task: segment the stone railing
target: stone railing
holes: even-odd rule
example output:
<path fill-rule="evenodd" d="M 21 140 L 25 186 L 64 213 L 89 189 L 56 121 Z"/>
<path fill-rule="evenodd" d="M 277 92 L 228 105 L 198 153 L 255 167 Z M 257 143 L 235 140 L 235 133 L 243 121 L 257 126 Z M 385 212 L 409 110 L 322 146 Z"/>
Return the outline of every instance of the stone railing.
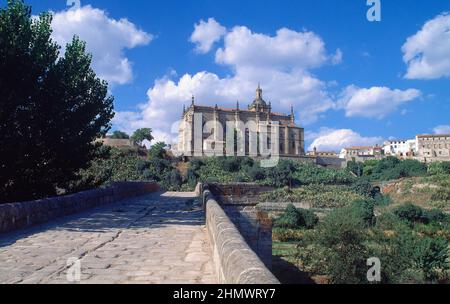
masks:
<path fill-rule="evenodd" d="M 213 254 L 213 259 L 219 283 L 226 284 L 279 284 L 277 278 L 273 275 L 255 252 L 250 247 L 238 229 L 219 204 L 206 185 L 202 188 L 204 205 L 206 212 L 206 225 Z"/>
<path fill-rule="evenodd" d="M 158 191 L 159 187 L 156 183 L 144 182 L 122 182 L 112 184 L 109 188 L 92 190 L 69 195 L 33 201 L 0 205 L 0 233 L 8 232 L 20 229 L 61 217 L 81 212 L 91 208 L 111 203 L 117 202 L 123 199 Z"/>

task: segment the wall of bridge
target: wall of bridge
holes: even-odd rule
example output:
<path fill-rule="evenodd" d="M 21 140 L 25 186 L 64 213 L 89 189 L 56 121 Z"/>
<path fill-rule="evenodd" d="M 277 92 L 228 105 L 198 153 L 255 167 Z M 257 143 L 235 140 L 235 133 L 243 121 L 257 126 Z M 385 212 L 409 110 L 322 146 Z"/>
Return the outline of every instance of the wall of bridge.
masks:
<path fill-rule="evenodd" d="M 213 253 L 213 258 L 219 282 L 230 284 L 278 284 L 279 282 L 270 271 L 272 258 L 272 223 L 267 213 L 258 209 L 257 197 L 259 192 L 269 190 L 254 184 L 209 184 L 203 186 L 203 200 L 206 212 L 206 225 Z"/>
<path fill-rule="evenodd" d="M 91 208 L 111 203 L 117 202 L 126 198 L 142 195 L 159 190 L 159 186 L 155 183 L 145 182 L 122 182 L 113 184 L 109 187 L 104 189 L 97 189 L 64 196 L 49 198 L 40 200 L 0 205 L 0 233 L 8 232 L 47 222 L 53 219 L 81 212 Z"/>

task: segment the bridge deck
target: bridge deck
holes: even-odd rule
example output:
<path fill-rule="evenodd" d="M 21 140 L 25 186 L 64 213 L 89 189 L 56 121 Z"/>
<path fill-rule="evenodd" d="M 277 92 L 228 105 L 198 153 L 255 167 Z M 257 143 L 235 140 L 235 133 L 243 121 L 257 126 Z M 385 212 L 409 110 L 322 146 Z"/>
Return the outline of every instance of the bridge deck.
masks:
<path fill-rule="evenodd" d="M 78 258 L 81 265 L 81 283 L 217 283 L 204 222 L 204 214 L 200 207 L 192 204 L 194 193 L 155 193 L 149 195 L 94 209 L 84 213 L 68 217 L 29 229 L 0 236 L 0 283 L 67 283 L 68 259 Z"/>

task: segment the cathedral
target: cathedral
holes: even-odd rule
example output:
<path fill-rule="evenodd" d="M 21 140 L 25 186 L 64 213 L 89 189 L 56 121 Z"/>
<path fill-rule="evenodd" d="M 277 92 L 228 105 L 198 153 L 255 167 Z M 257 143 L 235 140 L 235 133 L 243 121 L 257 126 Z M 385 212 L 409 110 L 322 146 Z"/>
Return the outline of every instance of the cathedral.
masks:
<path fill-rule="evenodd" d="M 295 118 L 293 106 L 289 115 L 272 112 L 271 102 L 267 103 L 263 98 L 263 92 L 260 86 L 257 87 L 255 100 L 245 109 L 240 109 L 239 101 L 234 109 L 196 105 L 194 96 L 190 108 L 183 108 L 183 113 L 179 131 L 178 153 L 184 156 L 245 156 L 258 157 L 263 154 L 264 147 L 276 153 L 281 157 L 290 158 L 305 156 L 304 129 L 295 125 Z M 263 133 L 267 134 L 267 140 L 259 136 Z M 253 148 L 252 142 L 258 148 Z M 242 129 L 242 136 L 238 131 Z"/>

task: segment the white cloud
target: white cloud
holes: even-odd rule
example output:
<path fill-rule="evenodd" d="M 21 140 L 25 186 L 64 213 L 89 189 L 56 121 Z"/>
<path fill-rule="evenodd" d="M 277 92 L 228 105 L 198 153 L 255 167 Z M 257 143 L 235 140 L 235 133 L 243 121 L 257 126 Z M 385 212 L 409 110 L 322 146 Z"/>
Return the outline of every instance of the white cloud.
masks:
<path fill-rule="evenodd" d="M 366 137 L 362 136 L 358 133 L 350 129 L 337 129 L 323 128 L 317 133 L 311 133 L 307 136 L 314 141 L 310 144 L 309 150 L 313 150 L 315 146 L 318 151 L 339 151 L 345 147 L 356 146 L 368 146 L 383 143 L 383 137 Z"/>
<path fill-rule="evenodd" d="M 224 36 L 226 32 L 226 28 L 222 26 L 213 18 L 209 18 L 207 22 L 202 20 L 197 24 L 195 24 L 195 28 L 190 38 L 190 41 L 196 44 L 196 51 L 203 54 L 208 53 L 211 49 L 214 44 L 219 41 Z"/>
<path fill-rule="evenodd" d="M 421 96 L 421 92 L 415 89 L 401 90 L 384 87 L 359 88 L 352 85 L 344 89 L 341 97 L 338 103 L 338 108 L 341 108 L 345 109 L 347 117 L 367 117 L 382 118 L 394 111 L 400 106 L 405 103 L 413 100 Z"/>
<path fill-rule="evenodd" d="M 67 43 L 71 42 L 74 35 L 78 35 L 83 40 L 87 42 L 87 49 L 93 56 L 93 67 L 99 77 L 106 80 L 111 84 L 124 84 L 130 82 L 133 76 L 132 68 L 132 64 L 124 54 L 124 50 L 134 48 L 138 46 L 149 44 L 153 36 L 139 29 L 132 23 L 126 19 L 116 20 L 108 17 L 105 11 L 87 5 L 77 9 L 71 9 L 54 13 L 53 17 L 52 26 L 53 32 L 52 36 L 54 40 L 64 47 Z"/>
<path fill-rule="evenodd" d="M 343 59 L 343 52 L 339 49 L 337 49 L 335 54 L 331 57 L 331 61 L 333 65 L 337 65 L 341 63 L 342 63 Z"/>
<path fill-rule="evenodd" d="M 450 76 L 450 13 L 444 13 L 425 23 L 421 30 L 414 35 L 408 38 L 402 49 L 404 62 L 409 66 L 405 77 L 409 79 L 433 79 Z"/>
<path fill-rule="evenodd" d="M 285 28 L 278 30 L 275 36 L 270 36 L 253 32 L 245 26 L 237 26 L 225 36 L 224 48 L 219 49 L 216 54 L 216 62 L 232 66 L 236 69 L 261 68 L 275 69 L 283 71 L 302 70 L 317 67 L 323 64 L 328 60 L 332 60 L 334 56 L 327 56 L 323 40 L 313 32 L 307 31 L 298 32 Z M 338 50 L 338 57 L 342 57 L 342 53 Z"/>
<path fill-rule="evenodd" d="M 261 83 L 266 101 L 271 101 L 274 111 L 289 113 L 291 105 L 295 106 L 297 117 L 302 125 L 314 122 L 324 112 L 335 107 L 334 102 L 327 92 L 328 84 L 320 80 L 310 73 L 309 69 L 328 63 L 335 63 L 342 58 L 342 54 L 339 50 L 333 55 L 327 55 L 325 48 L 325 44 L 320 37 L 312 32 L 297 32 L 286 29 L 280 29 L 274 37 L 262 34 L 253 33 L 247 28 L 242 26 L 234 28 L 225 35 L 224 44 L 216 53 L 216 62 L 230 68 L 233 73 L 225 78 L 213 73 L 204 71 L 193 74 L 186 74 L 177 79 L 171 74 L 155 81 L 154 86 L 148 90 L 148 102 L 140 107 L 137 118 L 131 115 L 131 123 L 125 120 L 121 123 L 116 119 L 115 124 L 120 127 L 134 125 L 145 125 L 163 133 L 168 137 L 175 137 L 177 134 L 170 134 L 173 123 L 180 119 L 183 105 L 190 105 L 191 95 L 195 94 L 196 104 L 211 105 L 218 104 L 223 107 L 235 107 L 237 99 L 243 108 L 251 103 L 254 97 L 257 84 Z"/>
<path fill-rule="evenodd" d="M 450 125 L 440 125 L 436 127 L 433 130 L 435 134 L 450 134 Z"/>

